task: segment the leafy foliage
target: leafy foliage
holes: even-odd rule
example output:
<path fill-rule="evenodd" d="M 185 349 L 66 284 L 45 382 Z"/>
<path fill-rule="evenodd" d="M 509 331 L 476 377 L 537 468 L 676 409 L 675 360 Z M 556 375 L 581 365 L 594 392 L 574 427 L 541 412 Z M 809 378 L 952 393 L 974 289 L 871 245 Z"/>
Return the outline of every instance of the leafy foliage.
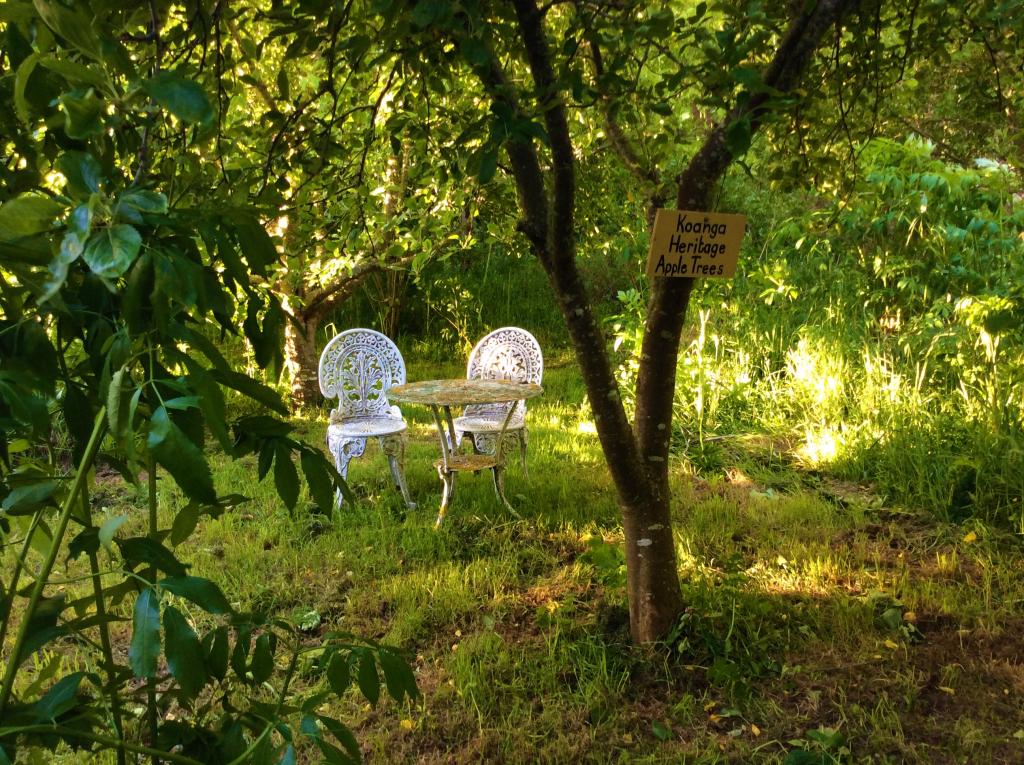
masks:
<path fill-rule="evenodd" d="M 290 425 L 267 412 L 287 413 L 275 390 L 228 367 L 217 341 L 242 332 L 263 367 L 279 372 L 284 314 L 267 281 L 278 259 L 278 243 L 265 230 L 266 202 L 232 182 L 224 149 L 225 81 L 210 78 L 232 64 L 218 41 L 231 27 L 218 8 L 151 5 L 93 10 L 40 0 L 7 3 L 0 14 L 5 68 L 0 94 L 16 107 L 0 116 L 0 128 L 9 140 L 0 193 L 0 310 L 0 493 L 4 542 L 22 550 L 3 583 L 1 640 L 13 637 L 0 694 L 0 756 L 10 761 L 29 748 L 114 749 L 122 763 L 129 752 L 184 762 L 276 761 L 293 757 L 297 733 L 306 730 L 329 761 L 352 762 L 360 757 L 352 735 L 341 723 L 319 715 L 311 733 L 307 724 L 326 698 L 318 693 L 296 698 L 291 685 L 298 664 L 315 651 L 325 657 L 355 658 L 367 678 L 381 667 L 389 692 L 398 702 L 417 693 L 405 662 L 383 646 L 338 634 L 311 648 L 289 624 L 237 612 L 215 582 L 193 576 L 165 542 L 181 545 L 204 515 L 216 516 L 237 507 L 245 498 L 218 493 L 205 453 L 209 435 L 231 457 L 259 454 L 262 475 L 273 465 L 275 486 L 285 507 L 296 508 L 302 490 L 293 458 L 297 453 L 313 500 L 326 510 L 345 485 L 321 451 L 289 437 Z M 129 482 L 146 484 L 150 512 L 147 536 L 119 536 L 124 516 L 94 526 L 88 488 L 101 465 L 113 467 Z M 103 675 L 76 671 L 42 691 L 20 680 L 29 656 L 63 635 L 73 635 Z M 86 554 L 93 584 L 92 595 L 70 602 L 47 594 L 56 559 L 64 550 L 72 560 Z M 169 474 L 188 500 L 169 530 L 157 527 L 157 473 Z M 132 610 L 127 665 L 113 649 L 110 624 L 124 619 L 123 608 Z M 256 413 L 229 421 L 225 388 L 251 400 Z M 204 714 L 163 717 L 172 700 Z M 141 699 L 146 719 L 137 721 L 128 709 Z M 273 703 L 253 689 L 273 688 Z M 227 184 L 214 203 L 217 176 Z M 53 449 L 54 439 L 65 439 L 71 449 Z M 340 695 L 349 686 L 336 680 L 331 687 Z M 377 701 L 380 689 L 360 684 Z"/>

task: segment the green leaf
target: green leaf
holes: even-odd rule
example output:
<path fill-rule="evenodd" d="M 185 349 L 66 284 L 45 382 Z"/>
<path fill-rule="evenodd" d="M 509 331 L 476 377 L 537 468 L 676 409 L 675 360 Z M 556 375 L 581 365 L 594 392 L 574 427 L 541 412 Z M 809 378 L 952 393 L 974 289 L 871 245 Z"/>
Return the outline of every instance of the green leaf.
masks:
<path fill-rule="evenodd" d="M 727 127 L 725 133 L 725 142 L 727 148 L 734 158 L 743 156 L 748 150 L 751 144 L 752 136 L 752 126 L 749 117 L 744 117 L 730 123 Z"/>
<path fill-rule="evenodd" d="M 419 693 L 413 672 L 408 663 L 397 654 L 387 649 L 382 648 L 378 652 L 380 666 L 384 676 L 386 687 L 390 696 L 397 702 L 401 702 L 404 694 L 411 699 L 416 699 Z"/>
<path fill-rule="evenodd" d="M 349 686 L 351 681 L 349 657 L 336 652 L 332 657 L 326 671 L 326 676 L 331 689 L 334 693 L 340 697 L 345 693 Z"/>
<path fill-rule="evenodd" d="M 414 26 L 421 29 L 429 26 L 439 19 L 443 17 L 447 9 L 447 3 L 443 0 L 419 0 L 416 4 L 410 16 L 410 20 Z"/>
<path fill-rule="evenodd" d="M 75 672 L 64 677 L 52 686 L 46 694 L 31 705 L 31 712 L 40 723 L 55 723 L 59 717 L 74 708 L 77 700 L 77 691 L 82 681 L 86 676 L 86 672 Z"/>
<path fill-rule="evenodd" d="M 331 719 L 318 716 L 307 715 L 302 718 L 300 725 L 301 732 L 311 739 L 320 750 L 324 757 L 324 761 L 330 765 L 352 765 L 360 760 L 356 759 L 324 740 L 320 727 L 317 722 L 318 719 L 322 721 Z"/>
<path fill-rule="evenodd" d="M 827 750 L 836 750 L 845 744 L 845 736 L 839 731 L 834 728 L 825 728 L 807 730 L 807 738 L 817 743 Z"/>
<path fill-rule="evenodd" d="M 251 268 L 258 275 L 265 275 L 266 268 L 277 260 L 278 254 L 272 239 L 257 219 L 248 215 L 238 215 L 233 221 L 235 234 L 238 240 L 240 248 Z"/>
<path fill-rule="evenodd" d="M 172 552 L 158 542 L 148 537 L 133 537 L 131 538 L 115 540 L 122 556 L 129 566 L 136 566 L 142 564 L 152 566 L 175 577 L 184 577 L 187 573 L 187 567 L 175 557 Z"/>
<path fill-rule="evenodd" d="M 117 224 L 95 233 L 89 240 L 82 255 L 92 271 L 98 276 L 110 279 L 118 278 L 127 272 L 138 256 L 141 245 L 141 237 L 135 228 L 126 224 Z"/>
<path fill-rule="evenodd" d="M 178 512 L 172 525 L 169 538 L 172 546 L 178 546 L 190 536 L 197 526 L 200 515 L 200 507 L 195 503 L 189 503 Z"/>
<path fill-rule="evenodd" d="M 163 214 L 168 211 L 168 200 L 164 194 L 149 190 L 132 190 L 124 193 L 118 199 L 118 205 L 126 205 L 144 213 Z"/>
<path fill-rule="evenodd" d="M 256 683 L 261 683 L 268 679 L 273 672 L 274 664 L 272 647 L 270 641 L 270 635 L 263 633 L 257 639 L 253 651 L 250 670 Z"/>
<path fill-rule="evenodd" d="M 317 506 L 323 511 L 328 511 L 334 506 L 334 498 L 333 483 L 327 469 L 326 462 L 322 454 L 309 450 L 302 450 L 300 458 L 300 463 L 308 485 L 310 494 Z"/>
<path fill-rule="evenodd" d="M 251 415 L 238 419 L 235 423 L 236 429 L 247 434 L 261 438 L 274 439 L 284 438 L 294 430 L 294 426 L 288 422 L 266 415 Z"/>
<path fill-rule="evenodd" d="M 16 113 L 23 123 L 30 123 L 30 105 L 25 97 L 28 82 L 39 60 L 39 53 L 33 53 L 25 58 L 18 67 L 16 72 L 13 97 Z"/>
<path fill-rule="evenodd" d="M 71 91 L 61 96 L 60 103 L 65 115 L 65 133 L 72 139 L 85 139 L 101 134 L 104 129 L 103 117 L 104 109 L 104 102 L 96 97 L 92 89 Z"/>
<path fill-rule="evenodd" d="M 107 393 L 107 413 L 108 425 L 113 436 L 119 441 L 123 441 L 129 434 L 130 423 L 128 419 L 128 403 L 132 390 L 124 384 L 128 377 L 126 368 L 122 367 L 112 374 Z"/>
<path fill-rule="evenodd" d="M 55 597 L 43 597 L 38 604 L 28 627 L 28 638 L 22 646 L 20 655 L 17 661 L 18 665 L 31 655 L 51 641 L 63 635 L 66 631 L 63 627 L 57 626 L 57 622 L 65 607 L 66 596 L 62 594 Z"/>
<path fill-rule="evenodd" d="M 323 715 L 317 715 L 317 718 L 324 727 L 344 746 L 352 760 L 357 763 L 361 761 L 361 751 L 357 741 L 352 733 L 344 724 L 337 720 Z"/>
<path fill-rule="evenodd" d="M 215 583 L 207 579 L 193 576 L 177 576 L 160 580 L 159 585 L 165 590 L 180 597 L 185 598 L 209 613 L 214 614 L 222 614 L 231 613 L 232 609 L 223 593 Z"/>
<path fill-rule="evenodd" d="M 182 411 L 194 408 L 199 408 L 199 396 L 180 396 L 170 399 L 166 399 L 163 404 L 166 409 Z"/>
<path fill-rule="evenodd" d="M 484 41 L 477 37 L 465 37 L 460 42 L 459 46 L 460 52 L 467 62 L 472 66 L 477 67 L 481 67 L 487 64 L 491 58 L 491 54 Z"/>
<path fill-rule="evenodd" d="M 249 650 L 251 642 L 251 630 L 248 628 L 239 628 L 234 648 L 231 653 L 230 660 L 230 665 L 235 674 L 240 680 L 247 681 L 247 667 L 246 660 Z"/>
<path fill-rule="evenodd" d="M 14 197 L 0 206 L 0 240 L 10 241 L 50 230 L 55 220 L 63 209 L 62 205 L 49 197 L 33 192 Z"/>
<path fill-rule="evenodd" d="M 143 86 L 145 92 L 164 108 L 176 117 L 186 123 L 210 123 L 214 117 L 214 111 L 203 89 L 196 83 L 174 72 L 164 71 L 149 79 Z"/>
<path fill-rule="evenodd" d="M 74 86 L 91 86 L 101 89 L 107 85 L 107 79 L 102 70 L 96 65 L 85 65 L 64 56 L 57 56 L 49 55 L 38 60 L 40 65 L 60 75 L 70 84 Z"/>
<path fill-rule="evenodd" d="M 51 298 L 63 287 L 70 267 L 82 254 L 91 232 L 92 212 L 88 204 L 79 204 L 71 213 L 65 222 L 66 232 L 62 240 L 59 253 L 49 263 L 49 271 L 50 277 L 44 286 L 42 294 L 39 299 L 40 304 Z"/>
<path fill-rule="evenodd" d="M 279 440 L 276 445 L 276 453 L 274 463 L 274 480 L 277 493 L 289 510 L 294 509 L 298 498 L 299 490 L 299 484 L 297 472 L 291 457 L 291 450 L 285 442 Z"/>
<path fill-rule="evenodd" d="M 290 86 L 287 71 L 282 67 L 278 72 L 276 80 L 280 96 L 284 100 L 288 100 L 290 97 Z"/>
<path fill-rule="evenodd" d="M 144 251 L 138 259 L 129 274 L 123 291 L 122 308 L 122 313 L 131 332 L 139 334 L 149 329 L 148 323 L 148 316 L 151 310 L 150 298 L 155 280 L 152 254 L 148 251 Z"/>
<path fill-rule="evenodd" d="M 229 635 L 227 627 L 223 626 L 214 629 L 204 637 L 203 644 L 207 649 L 207 665 L 211 675 L 218 680 L 223 680 L 226 675 L 229 655 Z"/>
<path fill-rule="evenodd" d="M 652 733 L 659 741 L 667 741 L 672 737 L 672 733 L 662 722 L 655 720 L 652 724 Z"/>
<path fill-rule="evenodd" d="M 212 474 L 202 452 L 171 420 L 165 407 L 161 406 L 152 414 L 147 442 L 148 447 L 158 463 L 168 471 L 188 497 L 210 505 L 216 502 L 216 493 L 214 489 Z"/>
<path fill-rule="evenodd" d="M 33 0 L 34 5 L 41 18 L 52 30 L 79 50 L 95 60 L 101 60 L 100 46 L 99 41 L 92 28 L 89 15 L 76 10 L 71 10 L 56 0 Z"/>
<path fill-rule="evenodd" d="M 90 195 L 99 191 L 104 179 L 103 171 L 98 161 L 89 153 L 78 151 L 66 151 L 57 160 L 56 167 L 66 178 L 69 191 L 79 199 L 87 200 Z"/>
<path fill-rule="evenodd" d="M 84 529 L 80 532 L 69 542 L 67 560 L 75 560 L 83 553 L 88 555 L 98 553 L 100 546 L 97 527 L 91 526 Z"/>
<path fill-rule="evenodd" d="M 201 691 L 206 682 L 205 657 L 197 635 L 180 612 L 172 606 L 167 606 L 164 610 L 163 622 L 164 634 L 164 648 L 168 666 L 172 675 L 177 681 L 185 697 L 191 700 Z"/>
<path fill-rule="evenodd" d="M 209 371 L 216 381 L 241 393 L 251 399 L 283 415 L 288 415 L 289 411 L 278 393 L 272 389 L 243 374 L 228 370 L 220 369 L 213 369 Z"/>
<path fill-rule="evenodd" d="M 147 587 L 138 595 L 133 616 L 133 631 L 129 651 L 129 663 L 136 677 L 152 678 L 156 676 L 157 662 L 161 647 L 160 634 L 160 611 L 159 600 L 152 587 Z"/>
<path fill-rule="evenodd" d="M 481 154 L 479 169 L 477 175 L 478 183 L 485 184 L 492 180 L 496 172 L 498 161 L 498 157 L 497 146 L 486 150 Z"/>
<path fill-rule="evenodd" d="M 59 481 L 46 479 L 18 486 L 12 490 L 4 499 L 1 507 L 6 512 L 13 514 L 21 514 L 26 511 L 33 511 L 44 503 L 48 503 L 59 485 Z"/>
<path fill-rule="evenodd" d="M 357 678 L 358 685 L 365 698 L 372 704 L 376 704 L 379 698 L 380 692 L 380 682 L 373 654 L 368 650 L 363 650 L 360 655 Z"/>
<path fill-rule="evenodd" d="M 226 423 L 226 406 L 223 394 L 220 388 L 207 371 L 199 368 L 198 364 L 190 367 L 192 372 L 187 379 L 189 387 L 200 395 L 199 403 L 207 426 L 225 451 L 230 454 L 233 449 L 233 442 Z"/>
<path fill-rule="evenodd" d="M 82 458 L 94 425 L 94 413 L 88 397 L 80 390 L 76 384 L 70 383 L 66 387 L 62 403 L 62 409 L 72 442 L 72 457 L 77 462 Z"/>
<path fill-rule="evenodd" d="M 101 526 L 98 533 L 98 538 L 101 544 L 110 551 L 112 549 L 111 544 L 118 529 L 127 519 L 127 515 L 123 514 L 108 519 Z"/>

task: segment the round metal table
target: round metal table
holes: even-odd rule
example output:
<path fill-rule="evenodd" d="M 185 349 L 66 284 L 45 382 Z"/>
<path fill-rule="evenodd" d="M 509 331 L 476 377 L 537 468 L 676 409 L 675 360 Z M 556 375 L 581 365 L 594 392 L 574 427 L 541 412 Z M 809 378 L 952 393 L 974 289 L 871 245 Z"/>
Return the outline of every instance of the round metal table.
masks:
<path fill-rule="evenodd" d="M 390 401 L 430 406 L 439 436 L 442 458 L 434 463 L 443 485 L 441 504 L 435 527 L 441 526 L 454 493 L 457 472 L 491 470 L 496 494 L 504 506 L 515 513 L 504 493 L 504 463 L 502 445 L 505 430 L 520 401 L 541 395 L 543 391 L 540 385 L 502 380 L 443 379 L 414 382 L 392 387 L 387 394 Z M 450 407 L 491 403 L 511 403 L 495 445 L 495 454 L 460 454 L 455 451 L 456 435 Z"/>

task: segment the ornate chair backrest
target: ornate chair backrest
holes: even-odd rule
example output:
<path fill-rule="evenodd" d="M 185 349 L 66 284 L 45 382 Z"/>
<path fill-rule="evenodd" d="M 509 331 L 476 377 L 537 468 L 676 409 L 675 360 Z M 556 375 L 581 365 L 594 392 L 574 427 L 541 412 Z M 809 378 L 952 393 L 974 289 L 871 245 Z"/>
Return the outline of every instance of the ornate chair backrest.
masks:
<path fill-rule="evenodd" d="M 493 331 L 480 340 L 471 352 L 467 367 L 467 378 L 472 379 L 487 379 L 506 380 L 539 384 L 542 380 L 543 370 L 543 359 L 541 347 L 533 335 L 524 329 L 513 327 L 505 327 Z M 486 404 L 466 408 L 466 414 L 480 414 L 486 412 L 506 413 L 511 404 Z M 520 421 L 526 410 L 525 401 L 520 401 L 513 420 Z"/>
<path fill-rule="evenodd" d="M 321 355 L 319 365 L 319 382 L 321 391 L 325 398 L 339 398 L 338 415 L 343 418 L 367 416 L 386 416 L 397 413 L 389 403 L 386 394 L 391 387 L 406 383 L 406 371 L 403 358 L 397 347 L 387 336 L 370 329 L 358 328 L 341 332 L 328 343 Z"/>

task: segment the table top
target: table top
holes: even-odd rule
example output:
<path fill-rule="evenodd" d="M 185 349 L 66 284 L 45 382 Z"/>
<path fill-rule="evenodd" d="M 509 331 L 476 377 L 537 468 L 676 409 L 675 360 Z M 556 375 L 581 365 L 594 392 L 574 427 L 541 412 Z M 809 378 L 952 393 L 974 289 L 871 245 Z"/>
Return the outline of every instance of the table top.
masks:
<path fill-rule="evenodd" d="M 387 393 L 389 400 L 397 402 L 446 406 L 458 406 L 470 404 L 502 403 L 532 398 L 540 395 L 544 392 L 540 385 L 529 383 L 520 383 L 503 380 L 495 380 L 465 379 L 454 379 L 427 380 L 409 383 L 393 387 Z"/>

